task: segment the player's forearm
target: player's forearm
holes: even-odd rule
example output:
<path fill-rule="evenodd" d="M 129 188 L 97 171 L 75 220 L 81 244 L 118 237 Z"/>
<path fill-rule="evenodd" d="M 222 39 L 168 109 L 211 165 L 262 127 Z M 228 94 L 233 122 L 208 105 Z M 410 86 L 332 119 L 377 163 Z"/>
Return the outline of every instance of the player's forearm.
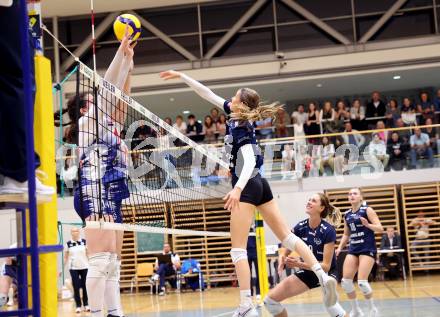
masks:
<path fill-rule="evenodd" d="M 344 234 L 342 237 L 339 245 L 338 248 L 340 250 L 344 249 L 348 242 L 349 238 L 348 236 Z"/>
<path fill-rule="evenodd" d="M 368 224 L 367 228 L 368 228 L 373 231 L 376 232 L 383 232 L 383 226 L 380 224 Z"/>
<path fill-rule="evenodd" d="M 181 73 L 181 77 L 184 82 L 190 87 L 201 97 L 216 106 L 222 109 L 225 101 L 226 100 L 222 98 L 213 93 L 209 88 L 185 74 Z"/>

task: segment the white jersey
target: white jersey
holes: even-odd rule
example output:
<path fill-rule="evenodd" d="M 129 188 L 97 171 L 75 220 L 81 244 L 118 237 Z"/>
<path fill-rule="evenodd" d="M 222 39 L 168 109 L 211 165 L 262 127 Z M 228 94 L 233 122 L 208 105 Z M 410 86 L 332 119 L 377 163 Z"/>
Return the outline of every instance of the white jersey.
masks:
<path fill-rule="evenodd" d="M 68 267 L 69 269 L 74 270 L 80 270 L 87 269 L 88 267 L 88 262 L 86 250 L 86 241 L 85 239 L 81 239 L 77 241 L 75 241 L 71 240 L 67 242 L 67 247 L 66 249 L 69 253 L 68 262 L 67 260 Z"/>

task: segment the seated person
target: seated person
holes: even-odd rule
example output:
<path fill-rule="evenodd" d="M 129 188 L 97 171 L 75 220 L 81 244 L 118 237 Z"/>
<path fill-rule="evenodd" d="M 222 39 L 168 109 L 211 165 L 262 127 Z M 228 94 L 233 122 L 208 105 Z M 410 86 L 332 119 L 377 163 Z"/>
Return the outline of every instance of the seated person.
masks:
<path fill-rule="evenodd" d="M 8 301 L 13 302 L 13 298 L 8 298 L 10 287 L 12 286 L 15 291 L 18 285 L 17 280 L 17 269 L 18 271 L 17 259 L 14 257 L 7 257 L 3 265 L 2 272 L 0 279 L 0 308 L 4 306 Z M 12 245 L 11 244 L 10 248 L 18 248 L 16 243 Z"/>
<path fill-rule="evenodd" d="M 402 170 L 406 163 L 407 156 L 409 148 L 408 143 L 404 142 L 397 132 L 393 132 L 390 139 L 388 141 L 387 148 L 387 152 L 390 158 L 390 167 L 396 170 Z"/>
<path fill-rule="evenodd" d="M 167 255 L 167 254 L 171 255 L 171 263 L 161 263 L 156 259 L 155 267 L 156 273 L 153 279 L 159 279 L 159 295 L 161 296 L 165 295 L 165 285 L 166 277 L 176 275 L 177 270 L 179 270 L 181 266 L 180 259 L 178 255 L 172 252 L 169 243 L 164 243 L 163 250 L 162 254 Z M 169 281 L 173 288 L 177 288 L 176 283 L 176 278 Z"/>
<path fill-rule="evenodd" d="M 194 291 L 199 288 L 203 289 L 203 275 L 199 280 L 199 272 L 201 275 L 201 268 L 200 264 L 197 260 L 193 259 L 189 258 L 191 259 L 184 260 L 181 267 L 181 273 L 185 280 L 185 284 L 189 286 Z M 202 285 L 200 285 L 200 281 L 201 283 Z"/>
<path fill-rule="evenodd" d="M 402 262 L 401 264 L 402 259 L 400 253 L 387 253 L 385 254 L 381 254 L 380 258 L 380 262 L 383 266 L 387 268 L 391 276 L 396 277 L 398 276 L 400 271 L 402 267 Z M 400 235 L 396 232 L 394 226 L 388 226 L 386 229 L 386 233 L 383 234 L 382 237 L 380 249 L 383 250 L 402 249 L 401 239 Z M 397 263 L 397 266 L 392 264 Z"/>
<path fill-rule="evenodd" d="M 321 142 L 322 148 L 320 164 L 320 168 L 319 169 L 321 174 L 324 174 L 325 170 L 325 166 L 329 166 L 333 173 L 334 169 L 334 163 L 335 149 L 334 144 L 330 143 L 329 138 L 325 136 L 325 137 L 322 138 Z"/>
<path fill-rule="evenodd" d="M 375 133 L 374 132 L 373 137 L 373 138 L 369 145 L 369 154 L 371 157 L 375 157 L 378 161 L 382 162 L 384 168 L 386 168 L 388 163 L 389 157 L 390 156 L 386 153 L 386 149 L 385 142 L 381 139 L 380 138 L 379 134 Z"/>
<path fill-rule="evenodd" d="M 420 128 L 414 128 L 414 134 L 410 137 L 411 155 L 411 168 L 416 168 L 417 158 L 418 157 L 422 156 L 428 159 L 429 167 L 434 167 L 433 151 L 430 146 L 430 142 L 429 137 L 426 133 L 422 133 Z"/>

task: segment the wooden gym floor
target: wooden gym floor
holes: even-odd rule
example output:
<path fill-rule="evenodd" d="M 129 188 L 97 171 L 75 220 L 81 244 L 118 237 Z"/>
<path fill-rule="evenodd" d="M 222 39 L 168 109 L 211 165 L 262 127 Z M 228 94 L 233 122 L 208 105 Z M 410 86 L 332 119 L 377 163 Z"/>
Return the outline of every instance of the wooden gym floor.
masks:
<path fill-rule="evenodd" d="M 169 317 L 173 316 L 184 317 L 213 317 L 230 316 L 238 303 L 238 290 L 234 288 L 213 288 L 202 293 L 198 292 L 186 291 L 180 294 L 171 293 L 163 297 L 159 297 L 148 293 L 134 294 L 123 294 L 122 299 L 126 317 Z M 381 312 L 381 317 L 417 317 L 421 316 L 428 317 L 440 316 L 440 275 L 421 275 L 405 281 L 388 281 L 371 283 L 375 293 L 375 301 Z M 286 306 L 290 316 L 322 317 L 327 316 L 321 302 L 321 295 L 320 290 L 313 290 L 296 298 L 285 301 Z M 59 315 L 64 317 L 85 316 L 90 315 L 85 313 L 78 315 L 74 314 L 74 305 L 72 301 L 61 301 L 59 305 Z M 341 303 L 345 309 L 349 310 L 350 304 L 339 286 L 339 293 L 341 297 Z M 267 317 L 271 316 L 261 307 L 260 316 Z M 361 307 L 365 307 L 365 303 L 360 301 Z"/>

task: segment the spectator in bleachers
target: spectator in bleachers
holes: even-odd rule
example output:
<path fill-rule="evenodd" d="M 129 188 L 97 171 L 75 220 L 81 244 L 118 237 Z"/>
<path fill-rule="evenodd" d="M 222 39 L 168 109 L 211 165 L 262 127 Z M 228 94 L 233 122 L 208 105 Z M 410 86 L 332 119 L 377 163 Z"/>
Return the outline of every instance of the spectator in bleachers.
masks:
<path fill-rule="evenodd" d="M 350 114 L 349 109 L 346 105 L 344 101 L 340 100 L 337 102 L 336 109 L 336 114 L 335 119 L 336 131 L 340 132 L 343 131 L 345 122 L 349 120 L 350 120 Z"/>
<path fill-rule="evenodd" d="M 406 129 L 404 130 L 400 130 L 396 131 L 399 135 L 403 142 L 408 143 L 409 143 L 410 135 L 410 130 Z M 404 122 L 402 118 L 401 118 L 396 121 L 396 128 L 404 128 L 405 126 Z"/>
<path fill-rule="evenodd" d="M 183 134 L 186 134 L 187 130 L 187 125 L 185 121 L 184 123 L 183 117 L 181 115 L 177 115 L 179 116 L 176 116 L 176 120 L 174 124 L 173 123 L 173 127 Z"/>
<path fill-rule="evenodd" d="M 367 104 L 366 113 L 366 118 L 369 119 L 367 122 L 369 129 L 374 128 L 378 120 L 385 116 L 386 112 L 386 106 L 384 102 L 380 99 L 380 93 L 376 91 L 372 93 L 372 100 Z M 369 118 L 379 118 L 376 120 L 372 119 L 372 120 Z"/>
<path fill-rule="evenodd" d="M 429 168 L 434 166 L 433 151 L 430 145 L 429 137 L 426 133 L 422 133 L 420 128 L 414 128 L 414 134 L 410 138 L 411 154 L 410 152 L 411 160 L 411 168 L 416 168 L 417 158 L 418 157 L 422 156 L 428 159 Z"/>
<path fill-rule="evenodd" d="M 381 265 L 387 269 L 390 276 L 394 277 L 398 277 L 399 273 L 402 268 L 402 258 L 401 254 L 393 253 L 386 253 L 380 255 L 380 261 Z M 394 226 L 388 226 L 386 229 L 386 233 L 383 234 L 382 237 L 380 249 L 385 250 L 402 249 L 401 237 L 395 230 Z M 398 265 L 393 265 L 395 263 Z"/>
<path fill-rule="evenodd" d="M 294 170 L 295 163 L 294 158 L 294 150 L 292 145 L 290 144 L 285 144 L 282 153 L 282 164 L 281 168 L 282 178 L 284 180 L 288 178 L 288 177 L 292 175 L 292 170 Z"/>
<path fill-rule="evenodd" d="M 277 138 L 281 138 L 286 137 L 290 135 L 289 130 L 291 130 L 287 127 L 290 123 L 290 119 L 288 115 L 284 109 L 279 109 L 276 115 L 275 124 L 275 130 L 276 136 Z"/>
<path fill-rule="evenodd" d="M 423 91 L 420 95 L 420 101 L 417 107 L 416 111 L 422 115 L 420 121 L 421 125 L 422 124 L 424 123 L 426 119 L 431 118 L 429 119 L 434 119 L 434 107 L 433 103 L 429 101 L 429 97 L 428 93 L 424 92 Z"/>
<path fill-rule="evenodd" d="M 298 122 L 296 117 L 294 117 L 293 119 L 292 117 L 293 123 L 293 129 L 294 133 L 295 141 L 296 144 L 305 145 L 306 143 L 306 139 L 304 138 L 305 134 L 304 129 L 304 124 L 302 124 Z"/>
<path fill-rule="evenodd" d="M 401 116 L 399 107 L 396 99 L 391 99 L 387 108 L 386 114 L 387 120 L 387 126 L 390 127 L 394 127 L 396 126 L 396 122 Z"/>
<path fill-rule="evenodd" d="M 378 134 L 380 139 L 384 141 L 386 145 L 386 143 L 388 139 L 388 131 L 380 131 L 376 133 Z M 387 128 L 386 127 L 383 120 L 379 120 L 376 125 L 375 129 L 379 130 L 383 130 Z"/>
<path fill-rule="evenodd" d="M 299 104 L 297 110 L 293 112 L 291 116 L 293 121 L 294 118 L 298 124 L 300 124 L 304 125 L 307 121 L 308 116 L 306 112 L 305 111 L 305 107 L 303 104 Z"/>
<path fill-rule="evenodd" d="M 334 141 L 336 152 L 335 151 L 334 162 L 334 172 L 340 176 L 343 172 L 343 166 L 346 161 L 345 154 L 347 153 L 337 152 L 338 148 L 344 144 L 344 139 L 342 136 L 338 135 L 339 136 L 336 136 Z"/>
<path fill-rule="evenodd" d="M 355 99 L 352 104 L 351 108 L 350 109 L 350 120 L 352 124 L 353 129 L 361 131 L 365 129 L 365 107 L 361 105 L 361 103 L 359 99 Z"/>
<path fill-rule="evenodd" d="M 194 141 L 203 141 L 204 137 L 202 133 L 203 129 L 202 125 L 197 121 L 195 115 L 191 114 L 188 116 L 188 120 L 186 133 L 188 137 Z"/>
<path fill-rule="evenodd" d="M 202 133 L 204 136 L 204 142 L 207 143 L 212 143 L 216 142 L 217 136 L 217 132 L 216 125 L 213 121 L 212 117 L 208 115 L 206 115 L 204 121 L 203 126 Z"/>
<path fill-rule="evenodd" d="M 161 263 L 156 259 L 155 265 L 154 265 L 156 273 L 152 278 L 154 280 L 159 280 L 159 286 L 158 295 L 162 296 L 165 295 L 165 287 L 166 277 L 176 275 L 176 272 L 181 269 L 181 264 L 179 255 L 173 252 L 172 251 L 170 246 L 167 242 L 163 246 L 162 254 L 167 255 L 171 255 L 171 263 Z M 173 279 L 169 281 L 173 288 L 177 288 L 176 279 Z"/>
<path fill-rule="evenodd" d="M 416 235 L 414 240 L 411 244 L 412 250 L 414 252 L 425 252 L 424 256 L 429 256 L 429 247 L 430 243 L 429 238 L 429 227 L 437 223 L 433 220 L 425 217 L 425 213 L 423 211 L 419 211 L 416 218 L 411 221 L 410 226 L 414 227 L 417 231 L 416 230 Z M 415 253 L 416 262 L 420 262 L 429 261 L 429 259 L 420 259 L 420 253 Z"/>
<path fill-rule="evenodd" d="M 324 134 L 328 133 L 332 133 L 336 132 L 335 127 L 336 126 L 335 121 L 336 112 L 333 108 L 332 103 L 329 101 L 325 101 L 323 107 L 320 111 L 319 118 L 320 123 L 321 121 L 322 130 L 321 130 Z"/>
<path fill-rule="evenodd" d="M 329 166 L 331 169 L 333 173 L 334 169 L 334 161 L 335 149 L 334 144 L 330 143 L 329 138 L 325 136 L 324 136 L 321 141 L 322 149 L 321 147 L 320 163 L 319 170 L 322 176 L 324 174 L 325 170 L 325 166 Z"/>
<path fill-rule="evenodd" d="M 436 123 L 440 122 L 440 89 L 438 89 L 435 97 L 433 102 L 434 104 L 434 108 L 435 112 L 438 112 L 435 117 L 434 123 L 435 121 Z"/>
<path fill-rule="evenodd" d="M 172 119 L 170 117 L 166 117 L 164 120 L 168 125 L 172 126 L 173 122 L 172 124 Z"/>
<path fill-rule="evenodd" d="M 210 110 L 210 115 L 213 122 L 215 125 L 219 120 L 219 112 L 217 108 L 215 107 Z"/>
<path fill-rule="evenodd" d="M 317 109 L 317 106 L 315 102 L 310 102 L 309 105 L 307 115 L 307 119 L 304 130 L 306 135 L 318 135 L 320 134 L 320 130 L 319 113 Z M 317 142 L 316 138 L 312 138 L 308 139 L 309 143 L 315 143 Z"/>
<path fill-rule="evenodd" d="M 408 126 L 416 125 L 417 123 L 415 108 L 408 97 L 403 98 L 403 104 L 401 110 L 401 117 L 404 123 Z"/>
<path fill-rule="evenodd" d="M 365 141 L 365 137 L 361 134 L 359 133 L 355 133 L 359 131 L 353 129 L 351 124 L 350 122 L 346 122 L 345 124 L 345 128 L 344 132 L 354 132 L 351 134 L 343 134 L 343 139 L 345 144 L 351 144 L 356 146 L 360 148 L 364 145 Z"/>
<path fill-rule="evenodd" d="M 434 152 L 438 152 L 439 150 L 438 146 L 439 140 L 439 133 L 438 128 L 429 127 L 424 129 L 423 128 L 423 132 L 427 134 L 429 138 L 430 142 L 430 145 Z M 432 125 L 433 123 L 432 119 L 431 118 L 427 118 L 425 122 L 425 125 Z"/>
<path fill-rule="evenodd" d="M 256 123 L 257 129 L 257 135 L 258 139 L 271 139 L 273 136 L 272 122 L 272 118 L 265 118 L 267 119 L 257 121 Z"/>
<path fill-rule="evenodd" d="M 226 134 L 226 124 L 227 118 L 226 120 L 226 115 L 222 113 L 223 114 L 220 114 L 219 118 L 216 124 L 218 135 L 219 140 L 223 140 L 223 139 Z"/>
<path fill-rule="evenodd" d="M 389 159 L 389 155 L 386 152 L 386 146 L 384 140 L 381 139 L 378 133 L 373 133 L 372 137 L 372 141 L 370 143 L 368 148 L 369 150 L 369 155 L 376 158 L 378 161 L 382 162 L 384 168 L 386 168 L 388 164 Z"/>
<path fill-rule="evenodd" d="M 389 164 L 391 168 L 395 170 L 401 170 L 406 166 L 406 162 L 408 154 L 409 147 L 407 142 L 404 142 L 397 132 L 393 132 L 390 139 L 388 141 L 387 148 L 387 152 L 390 158 Z"/>

